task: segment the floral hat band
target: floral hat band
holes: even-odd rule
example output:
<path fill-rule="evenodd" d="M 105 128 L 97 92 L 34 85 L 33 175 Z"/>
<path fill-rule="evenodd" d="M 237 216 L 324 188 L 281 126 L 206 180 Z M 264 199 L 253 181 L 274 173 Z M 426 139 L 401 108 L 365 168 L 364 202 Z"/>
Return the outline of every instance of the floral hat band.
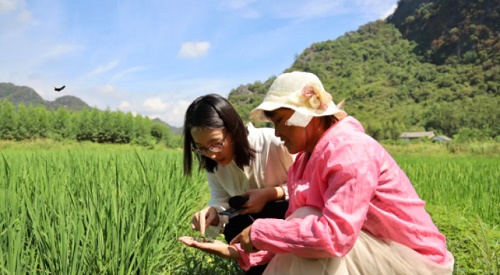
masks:
<path fill-rule="evenodd" d="M 338 117 L 347 115 L 339 106 L 335 105 L 330 94 L 325 91 L 321 82 L 315 74 L 303 72 L 293 72 L 289 73 L 285 73 L 277 77 L 271 86 L 262 103 L 250 112 L 250 118 L 260 121 L 265 121 L 269 120 L 264 116 L 264 111 L 270 111 L 282 108 L 286 108 L 293 109 L 295 112 L 286 123 L 289 125 L 304 127 L 308 124 L 313 117 L 335 115 Z"/>

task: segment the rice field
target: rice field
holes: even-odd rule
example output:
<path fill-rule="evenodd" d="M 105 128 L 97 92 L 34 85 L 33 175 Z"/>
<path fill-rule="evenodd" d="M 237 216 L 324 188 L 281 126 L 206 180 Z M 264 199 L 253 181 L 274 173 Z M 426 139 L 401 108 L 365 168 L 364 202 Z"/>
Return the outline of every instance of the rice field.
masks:
<path fill-rule="evenodd" d="M 419 194 L 428 204 L 435 205 L 446 206 L 455 209 L 460 209 L 465 216 L 474 216 L 478 215 L 483 221 L 487 222 L 491 225 L 500 225 L 500 157 L 493 158 L 475 157 L 399 157 L 395 158 L 403 170 L 404 170 Z"/>
<path fill-rule="evenodd" d="M 187 232 L 191 213 L 206 196 L 206 188 L 200 177 L 189 180 L 182 177 L 181 170 L 180 153 L 171 153 L 147 151 L 137 152 L 132 151 L 110 152 L 78 150 L 74 151 L 24 151 L 18 152 L 1 150 L 0 159 L 0 178 L 2 182 L 0 188 L 0 274 L 149 274 L 168 273 L 181 263 L 180 248 L 177 237 Z"/>
<path fill-rule="evenodd" d="M 197 173 L 190 179 L 182 177 L 182 157 L 180 151 L 108 148 L 103 146 L 62 149 L 15 149 L 0 148 L 0 274 L 235 274 L 234 265 L 184 247 L 176 239 L 182 235 L 195 235 L 189 226 L 191 215 L 208 201 L 208 190 L 202 174 Z M 450 243 L 463 242 L 463 238 L 470 238 L 470 251 L 462 251 L 463 247 L 450 247 L 457 260 L 456 274 L 478 274 L 487 269 L 498 273 L 498 239 L 492 241 L 491 236 L 498 236 L 500 193 L 498 165 L 500 158 L 429 158 L 405 157 L 397 159 L 414 184 L 418 192 L 427 203 L 434 220 L 447 236 Z M 466 223 L 477 219 L 477 231 Z M 464 228 L 455 226 L 463 219 Z M 480 252 L 493 246 L 493 252 Z M 480 244 L 486 238 L 486 245 Z"/>

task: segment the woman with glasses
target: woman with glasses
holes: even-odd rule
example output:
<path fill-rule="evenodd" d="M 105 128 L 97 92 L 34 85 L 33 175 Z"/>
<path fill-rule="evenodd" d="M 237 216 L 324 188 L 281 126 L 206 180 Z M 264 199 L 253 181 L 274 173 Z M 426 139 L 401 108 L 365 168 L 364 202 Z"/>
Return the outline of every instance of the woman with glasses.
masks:
<path fill-rule="evenodd" d="M 251 124 L 245 125 L 233 106 L 222 96 L 215 94 L 209 94 L 200 97 L 193 101 L 186 111 L 184 125 L 184 175 L 191 176 L 193 166 L 193 155 L 198 159 L 199 169 L 205 169 L 211 195 L 207 207 L 194 214 L 192 221 L 192 228 L 204 235 L 209 225 L 217 227 L 217 231 L 223 232 L 228 242 L 246 227 L 266 209 L 271 205 L 271 217 L 283 219 L 288 206 L 288 202 L 274 204 L 271 202 L 287 199 L 287 191 L 286 182 L 288 169 L 293 162 L 293 158 L 282 143 L 274 134 L 274 130 L 270 128 L 254 128 Z M 241 195 L 248 198 L 238 216 L 228 220 L 218 214 L 229 208 L 228 201 L 231 197 Z M 251 270 L 246 274 L 258 274 L 265 266 Z"/>
<path fill-rule="evenodd" d="M 245 229 L 227 245 L 221 242 L 205 243 L 197 242 L 189 237 L 181 237 L 180 241 L 189 246 L 224 257 L 236 259 L 244 269 L 257 264 L 269 264 L 263 274 L 333 274 L 337 275 L 352 274 L 378 274 L 447 275 L 453 272 L 454 258 L 447 249 L 445 236 L 438 230 L 425 208 L 425 203 L 418 195 L 407 176 L 387 151 L 375 140 L 366 134 L 360 122 L 337 107 L 317 76 L 306 72 L 290 72 L 278 76 L 271 86 L 262 103 L 250 113 L 251 117 L 263 121 L 268 120 L 274 124 L 275 132 L 291 153 L 297 153 L 294 164 L 290 168 L 288 178 L 290 202 L 285 219 L 259 219 Z"/>

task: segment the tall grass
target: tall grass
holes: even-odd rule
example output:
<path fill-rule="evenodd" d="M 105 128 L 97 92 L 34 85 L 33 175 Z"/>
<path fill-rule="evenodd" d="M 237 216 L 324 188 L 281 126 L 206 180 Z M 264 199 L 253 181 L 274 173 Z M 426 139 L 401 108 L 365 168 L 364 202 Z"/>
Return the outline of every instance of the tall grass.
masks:
<path fill-rule="evenodd" d="M 500 172 L 498 168 L 499 158 L 471 157 L 426 157 L 398 156 L 397 161 L 410 178 L 420 196 L 426 201 L 428 210 L 439 229 L 447 238 L 447 246 L 455 258 L 455 267 L 454 274 L 499 274 L 500 260 L 500 231 L 498 226 L 500 222 Z"/>
<path fill-rule="evenodd" d="M 48 144 L 50 148 L 24 147 L 0 147 L 0 274 L 241 274 L 233 262 L 221 259 L 184 246 L 177 241 L 178 236 L 194 234 L 189 227 L 191 215 L 205 205 L 208 199 L 208 190 L 203 173 L 197 173 L 190 179 L 182 177 L 181 151 L 135 149 L 131 147 L 99 146 L 82 146 L 73 143 L 67 147 Z M 438 227 L 447 237 L 448 246 L 456 258 L 455 274 L 498 274 L 500 259 L 499 231 L 500 185 L 499 158 L 465 157 L 415 157 L 399 155 L 396 159 L 412 181 L 417 191 L 425 201 L 433 219 Z"/>
<path fill-rule="evenodd" d="M 177 241 L 178 236 L 191 233 L 188 226 L 193 207 L 206 197 L 206 188 L 200 175 L 188 180 L 181 176 L 180 153 L 161 153 L 149 151 L 136 152 L 56 151 L 25 151 L 17 152 L 2 150 L 0 157 L 0 246 L 0 274 L 148 274 L 169 273 L 174 267 L 182 264 L 179 254 L 182 248 Z"/>
<path fill-rule="evenodd" d="M 419 194 L 427 203 L 461 209 L 464 215 L 475 218 L 476 214 L 491 225 L 500 224 L 500 170 L 499 168 L 500 158 L 464 157 L 398 157 L 397 161 L 408 176 Z"/>

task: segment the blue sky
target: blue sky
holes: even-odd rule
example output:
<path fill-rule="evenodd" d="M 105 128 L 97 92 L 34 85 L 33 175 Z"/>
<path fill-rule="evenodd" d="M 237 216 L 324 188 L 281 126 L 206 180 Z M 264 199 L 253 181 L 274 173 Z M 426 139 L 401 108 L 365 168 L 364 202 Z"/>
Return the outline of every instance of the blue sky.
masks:
<path fill-rule="evenodd" d="M 77 96 L 93 107 L 136 113 L 154 118 L 158 117 L 173 126 L 182 126 L 185 109 L 198 96 L 209 93 L 217 93 L 227 97 L 231 89 L 241 85 L 265 80 L 271 76 L 280 74 L 293 63 L 294 58 L 313 43 L 334 39 L 350 31 L 355 31 L 362 25 L 388 16 L 396 8 L 397 0 L 199 0 L 170 1 L 166 0 L 0 0 L 0 81 L 33 88 L 46 100 L 52 100 L 63 95 Z M 67 85 L 61 93 L 54 92 L 54 86 Z"/>

